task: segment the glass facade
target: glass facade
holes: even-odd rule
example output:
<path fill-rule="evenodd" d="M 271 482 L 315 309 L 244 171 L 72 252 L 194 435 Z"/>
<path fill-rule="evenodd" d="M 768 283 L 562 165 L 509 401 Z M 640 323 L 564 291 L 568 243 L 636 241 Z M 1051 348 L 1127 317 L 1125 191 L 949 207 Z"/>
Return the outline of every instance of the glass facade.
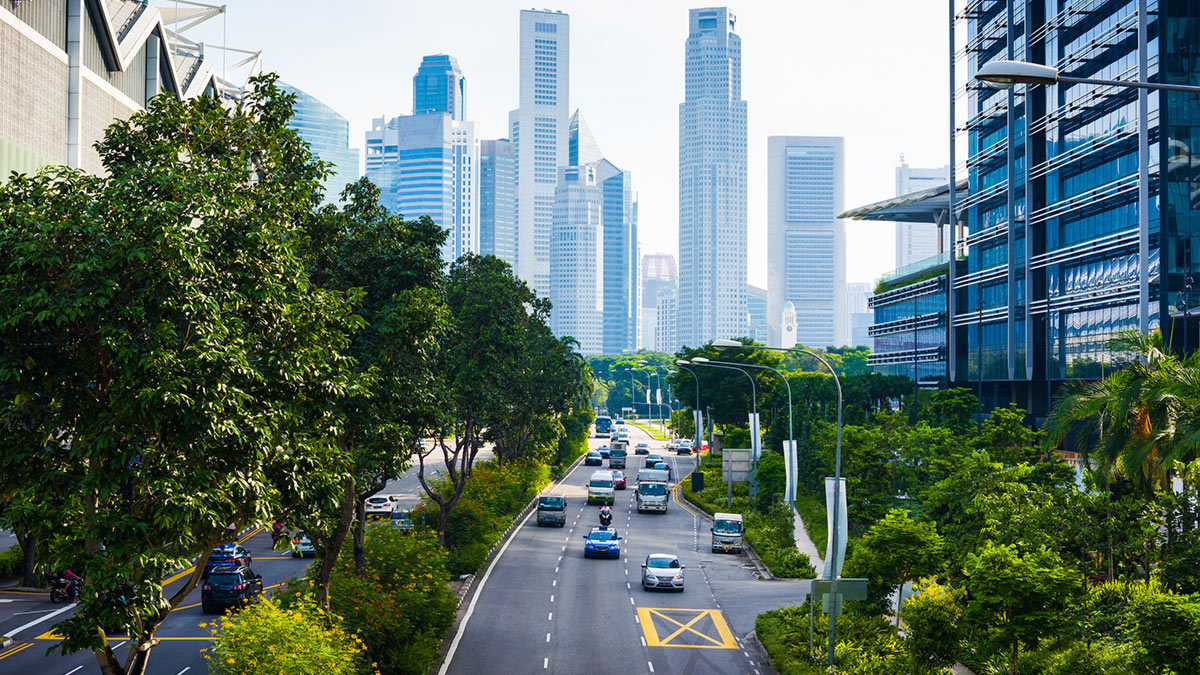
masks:
<path fill-rule="evenodd" d="M 1123 86 L 1061 83 L 995 90 L 971 79 L 989 61 L 1004 59 L 1051 64 L 1070 77 L 1134 81 L 1143 77 L 1139 70 L 1138 0 L 972 0 L 959 7 L 955 27 L 966 30 L 965 48 L 957 53 L 966 65 L 965 125 L 969 195 L 957 203 L 959 221 L 968 224 L 966 240 L 960 239 L 955 284 L 955 380 L 995 384 L 990 390 L 1043 414 L 1056 380 L 1101 377 L 1123 357 L 1105 351 L 1103 344 L 1119 330 L 1139 327 L 1141 272 L 1139 238 L 1138 89 Z M 1148 92 L 1148 185 L 1147 328 L 1163 327 L 1165 340 L 1179 348 L 1185 321 L 1177 316 L 1186 276 L 1196 273 L 1195 246 L 1200 227 L 1196 212 L 1197 163 L 1190 159 L 1190 145 L 1200 141 L 1200 106 L 1195 95 Z M 1176 0 L 1147 0 L 1147 80 L 1197 84 L 1200 3 Z"/>
<path fill-rule="evenodd" d="M 316 98 L 293 86 L 280 82 L 281 90 L 296 96 L 293 116 L 289 124 L 310 147 L 311 151 L 322 160 L 332 164 L 332 172 L 323 183 L 326 202 L 339 201 L 340 194 L 347 185 L 360 177 L 358 149 L 349 147 L 349 136 L 348 121 L 334 110 Z"/>
<path fill-rule="evenodd" d="M 947 381 L 947 305 L 948 267 L 947 256 L 941 255 L 910 265 L 903 276 L 895 276 L 885 281 L 869 301 L 874 323 L 867 332 L 873 343 L 873 352 L 868 361 L 875 371 L 883 374 L 904 376 L 914 379 L 924 388 L 943 387 Z"/>
<path fill-rule="evenodd" d="M 439 113 L 446 113 L 451 115 L 454 120 L 464 120 L 465 94 L 465 81 L 456 59 L 448 54 L 424 56 L 413 81 L 414 114 Z"/>
<path fill-rule="evenodd" d="M 479 166 L 479 206 L 480 252 L 484 255 L 493 255 L 516 267 L 517 238 L 516 221 L 517 217 L 516 194 L 516 154 L 514 144 L 506 139 L 481 140 Z"/>

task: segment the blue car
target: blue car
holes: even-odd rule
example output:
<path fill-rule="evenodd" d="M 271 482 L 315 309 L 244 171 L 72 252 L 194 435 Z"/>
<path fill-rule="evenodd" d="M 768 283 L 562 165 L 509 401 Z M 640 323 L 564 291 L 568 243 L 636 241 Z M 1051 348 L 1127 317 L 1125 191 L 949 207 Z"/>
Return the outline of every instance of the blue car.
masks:
<path fill-rule="evenodd" d="M 620 540 L 622 539 L 614 528 L 601 526 L 592 528 L 585 537 L 584 557 L 603 556 L 615 558 L 620 558 Z"/>

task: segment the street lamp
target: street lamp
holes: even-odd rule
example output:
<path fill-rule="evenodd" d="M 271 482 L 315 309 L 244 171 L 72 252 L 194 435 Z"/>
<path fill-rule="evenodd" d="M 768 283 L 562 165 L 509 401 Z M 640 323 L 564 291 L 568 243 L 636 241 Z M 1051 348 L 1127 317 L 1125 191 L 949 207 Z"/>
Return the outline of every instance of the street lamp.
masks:
<path fill-rule="evenodd" d="M 695 381 L 696 387 L 696 405 L 694 410 L 700 411 L 700 384 L 696 373 L 686 366 L 690 364 L 690 361 L 682 360 L 676 360 L 675 362 L 678 367 L 692 375 Z M 697 453 L 699 452 L 699 446 L 701 445 L 703 436 L 699 425 L 695 424 L 695 414 L 693 418 L 694 423 L 693 446 Z"/>
<path fill-rule="evenodd" d="M 830 576 L 830 598 L 828 660 L 828 665 L 834 665 L 834 649 L 836 632 L 835 621 L 837 610 L 837 580 L 839 573 L 838 562 L 838 534 L 840 519 L 840 511 L 841 488 L 840 481 L 842 434 L 843 393 L 839 378 L 834 370 L 826 360 L 815 352 L 801 347 L 786 349 L 752 344 L 748 345 L 735 340 L 720 339 L 712 341 L 713 346 L 719 348 L 740 348 L 787 352 L 795 352 L 804 353 L 814 357 L 831 373 L 835 382 L 838 396 L 838 404 L 834 488 L 832 512 L 832 526 L 829 531 L 831 558 L 829 562 Z"/>
<path fill-rule="evenodd" d="M 1008 89 L 1019 83 L 1051 85 L 1059 83 L 1070 84 L 1088 84 L 1196 93 L 1200 93 L 1200 86 L 1167 84 L 1148 82 L 1069 77 L 1062 75 L 1058 69 L 1052 66 L 1009 60 L 994 60 L 979 68 L 974 78 L 998 89 Z"/>
<path fill-rule="evenodd" d="M 757 419 L 757 400 L 756 385 L 752 376 L 746 371 L 738 367 L 726 365 L 718 365 L 725 362 L 711 362 L 707 357 L 694 357 L 690 360 L 693 365 L 731 370 L 739 372 L 746 375 L 751 384 L 752 390 L 752 413 Z M 732 491 L 732 480 L 729 481 L 730 490 L 728 499 L 728 503 L 731 509 Z M 756 514 L 756 505 L 753 505 Z"/>

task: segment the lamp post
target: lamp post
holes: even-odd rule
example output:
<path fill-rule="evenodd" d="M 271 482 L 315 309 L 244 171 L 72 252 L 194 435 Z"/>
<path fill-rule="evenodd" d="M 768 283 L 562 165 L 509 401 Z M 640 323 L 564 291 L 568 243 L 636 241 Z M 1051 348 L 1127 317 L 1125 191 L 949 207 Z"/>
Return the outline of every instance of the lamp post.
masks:
<path fill-rule="evenodd" d="M 695 357 L 690 361 L 693 365 L 731 370 L 739 372 L 746 375 L 751 384 L 752 390 L 752 413 L 757 419 L 757 400 L 756 385 L 752 376 L 746 371 L 738 367 L 726 365 L 721 365 L 711 362 L 707 357 Z M 732 500 L 732 479 L 729 482 L 729 495 L 727 501 L 730 509 Z M 753 505 L 755 514 L 757 512 L 756 505 Z"/>
<path fill-rule="evenodd" d="M 788 422 L 789 426 L 788 433 L 789 441 L 794 448 L 793 419 L 793 415 L 792 394 L 789 381 L 781 372 L 776 369 L 763 365 L 742 363 L 734 364 L 730 362 L 709 361 L 714 364 L 731 365 L 768 370 L 779 376 L 784 382 L 787 388 L 789 405 L 788 408 Z M 787 491 L 788 505 L 794 508 L 794 500 L 792 496 L 793 485 Z M 756 461 L 755 463 L 755 474 L 756 472 Z"/>
<path fill-rule="evenodd" d="M 1200 93 L 1200 86 L 1168 84 L 1138 81 L 1095 79 L 1064 76 L 1056 67 L 1027 62 L 1007 60 L 993 60 L 978 69 L 975 78 L 997 89 L 1008 89 L 1019 83 L 1028 84 L 1089 84 L 1193 93 Z"/>
<path fill-rule="evenodd" d="M 678 368 L 687 372 L 694 378 L 696 386 L 696 404 L 694 410 L 700 411 L 700 384 L 696 373 L 686 366 L 690 364 L 690 361 L 682 360 L 676 360 L 675 362 Z M 703 435 L 702 430 L 699 425 L 694 424 L 693 443 L 693 447 L 699 453 L 699 447 L 702 443 Z"/>
<path fill-rule="evenodd" d="M 713 346 L 720 348 L 740 348 L 805 353 L 817 359 L 831 374 L 835 382 L 838 396 L 838 404 L 834 488 L 832 512 L 832 521 L 833 525 L 829 534 L 831 547 L 830 576 L 830 599 L 828 657 L 828 666 L 834 666 L 834 648 L 836 636 L 835 622 L 837 610 L 837 579 L 839 575 L 838 560 L 838 533 L 840 518 L 841 487 L 840 482 L 842 434 L 843 393 L 839 378 L 834 370 L 826 360 L 818 354 L 808 349 L 799 347 L 787 349 L 758 345 L 747 345 L 735 340 L 720 339 L 712 341 Z"/>

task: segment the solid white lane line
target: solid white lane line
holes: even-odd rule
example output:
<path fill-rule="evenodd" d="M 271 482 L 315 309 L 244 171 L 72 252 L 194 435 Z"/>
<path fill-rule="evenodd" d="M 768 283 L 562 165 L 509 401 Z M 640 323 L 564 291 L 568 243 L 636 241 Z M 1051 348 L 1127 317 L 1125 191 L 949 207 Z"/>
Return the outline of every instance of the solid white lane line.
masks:
<path fill-rule="evenodd" d="M 72 670 L 64 674 L 67 675 L 72 675 L 72 674 L 77 672 L 82 669 L 83 669 L 84 666 L 78 666 Z"/>
<path fill-rule="evenodd" d="M 64 607 L 16 628 L 10 631 L 6 631 L 6 636 L 10 638 L 25 630 L 48 620 L 75 608 L 77 604 L 73 603 Z"/>
<path fill-rule="evenodd" d="M 183 675 L 190 670 L 190 666 L 186 667 L 178 673 L 176 674 L 179 675 Z"/>

